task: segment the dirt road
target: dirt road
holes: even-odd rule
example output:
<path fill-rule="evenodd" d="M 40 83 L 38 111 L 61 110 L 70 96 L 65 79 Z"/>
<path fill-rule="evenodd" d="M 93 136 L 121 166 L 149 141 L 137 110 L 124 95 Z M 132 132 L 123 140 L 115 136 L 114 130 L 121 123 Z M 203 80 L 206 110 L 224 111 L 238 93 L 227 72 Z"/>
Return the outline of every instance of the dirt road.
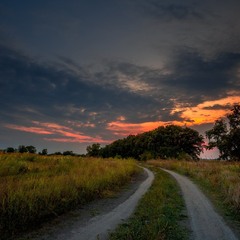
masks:
<path fill-rule="evenodd" d="M 236 240 L 238 239 L 231 230 L 226 224 L 220 215 L 216 213 L 211 203 L 199 189 L 186 177 L 180 175 L 172 171 L 162 169 L 172 175 L 176 179 L 179 184 L 181 188 L 186 205 L 189 218 L 190 218 L 190 222 L 192 233 L 191 239 L 198 240 Z"/>
<path fill-rule="evenodd" d="M 45 240 L 94 240 L 98 239 L 102 240 L 108 238 L 108 233 L 116 228 L 116 226 L 129 217 L 133 212 L 136 207 L 139 200 L 144 195 L 151 185 L 153 180 L 154 180 L 154 176 L 152 172 L 145 168 L 144 169 L 144 180 L 139 179 L 135 186 L 130 186 L 131 190 L 121 193 L 121 198 L 115 199 L 103 200 L 103 204 L 98 203 L 102 201 L 97 201 L 96 203 L 90 204 L 88 208 L 85 212 L 87 212 L 88 216 L 84 216 L 83 211 L 73 213 L 77 215 L 74 217 L 65 217 L 59 221 L 61 223 L 53 223 L 52 226 L 45 227 L 44 229 L 39 232 L 31 234 L 32 235 L 24 239 Z M 89 212 L 97 216 L 93 217 L 89 217 L 89 213 Z M 122 200 L 124 196 L 124 200 Z"/>

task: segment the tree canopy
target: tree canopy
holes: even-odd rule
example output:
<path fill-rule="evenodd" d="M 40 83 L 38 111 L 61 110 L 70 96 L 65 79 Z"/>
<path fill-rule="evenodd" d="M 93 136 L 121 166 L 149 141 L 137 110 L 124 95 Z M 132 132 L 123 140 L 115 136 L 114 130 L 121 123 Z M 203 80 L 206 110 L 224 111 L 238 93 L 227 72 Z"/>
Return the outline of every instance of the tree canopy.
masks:
<path fill-rule="evenodd" d="M 100 149 L 100 145 L 93 145 L 87 147 L 87 151 L 92 154 L 94 149 L 96 150 L 92 156 L 113 157 L 120 157 L 125 158 L 132 157 L 139 160 L 146 160 L 152 158 L 186 158 L 197 159 L 202 150 L 203 138 L 198 132 L 190 128 L 186 127 L 182 127 L 174 125 L 169 125 L 165 127 L 163 126 L 151 131 L 136 135 L 130 135 L 124 139 L 120 139 Z"/>
<path fill-rule="evenodd" d="M 86 151 L 87 149 L 87 155 L 89 156 L 96 157 L 100 156 L 100 148 L 101 148 L 99 143 L 95 143 L 90 146 L 87 146 Z"/>
<path fill-rule="evenodd" d="M 206 131 L 206 135 L 209 140 L 209 143 L 207 147 L 208 149 L 212 149 L 216 147 L 218 148 L 220 153 L 220 157 L 218 158 L 225 160 L 233 160 L 240 161 L 240 105 L 238 104 L 239 105 L 234 105 L 229 114 L 227 116 L 225 121 L 222 117 L 222 119 L 218 119 L 215 123 L 212 129 L 208 131 Z"/>

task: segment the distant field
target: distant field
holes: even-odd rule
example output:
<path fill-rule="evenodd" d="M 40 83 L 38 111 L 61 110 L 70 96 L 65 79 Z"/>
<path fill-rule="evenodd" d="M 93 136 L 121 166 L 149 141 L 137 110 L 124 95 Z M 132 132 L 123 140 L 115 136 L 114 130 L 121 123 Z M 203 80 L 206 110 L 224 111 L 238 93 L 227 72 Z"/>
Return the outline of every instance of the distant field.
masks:
<path fill-rule="evenodd" d="M 2 240 L 9 237 L 19 231 L 26 230 L 30 226 L 36 225 L 46 220 L 94 199 L 103 197 L 112 191 L 117 189 L 131 179 L 131 176 L 140 171 L 134 160 L 103 159 L 85 158 L 66 156 L 43 156 L 28 154 L 0 154 L 0 235 Z"/>
<path fill-rule="evenodd" d="M 164 160 L 160 161 L 156 160 L 148 161 L 149 164 L 172 170 L 178 172 L 191 178 L 200 185 L 203 190 L 205 190 L 219 208 L 224 211 L 226 216 L 230 216 L 233 220 L 237 220 L 240 225 L 240 162 L 232 162 L 210 161 L 206 160 L 206 161 L 193 162 L 183 161 L 170 161 Z"/>

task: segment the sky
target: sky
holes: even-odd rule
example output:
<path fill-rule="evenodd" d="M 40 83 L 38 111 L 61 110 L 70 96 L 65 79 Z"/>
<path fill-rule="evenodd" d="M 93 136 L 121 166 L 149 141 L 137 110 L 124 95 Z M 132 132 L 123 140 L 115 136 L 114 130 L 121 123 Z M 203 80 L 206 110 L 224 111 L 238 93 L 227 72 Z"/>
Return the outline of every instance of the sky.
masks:
<path fill-rule="evenodd" d="M 50 152 L 71 150 L 77 153 L 85 153 L 86 146 L 97 142 L 103 146 L 117 139 L 171 124 L 190 127 L 203 134 L 212 127 L 215 120 L 226 115 L 234 104 L 240 103 L 240 0 L 210 0 L 206 1 L 184 0 L 70 0 L 46 0 L 38 1 L 0 0 L 0 149 L 22 145 L 34 145 L 40 152 L 44 147 Z M 212 158 L 216 155 L 215 151 L 205 153 L 204 157 Z"/>

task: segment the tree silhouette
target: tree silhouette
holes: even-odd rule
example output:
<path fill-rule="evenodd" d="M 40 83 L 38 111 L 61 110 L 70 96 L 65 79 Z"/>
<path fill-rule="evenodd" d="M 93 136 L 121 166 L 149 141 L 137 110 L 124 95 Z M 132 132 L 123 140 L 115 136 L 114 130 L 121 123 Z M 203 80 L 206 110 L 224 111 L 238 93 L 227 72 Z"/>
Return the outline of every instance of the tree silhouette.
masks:
<path fill-rule="evenodd" d="M 5 151 L 5 152 L 10 153 L 14 153 L 15 151 L 16 150 L 12 147 L 8 147 Z"/>
<path fill-rule="evenodd" d="M 220 155 L 219 159 L 229 160 L 233 160 L 240 161 L 240 104 L 234 105 L 231 111 L 231 113 L 227 115 L 228 125 L 227 122 L 223 119 L 217 119 L 212 129 L 208 131 L 206 131 L 206 135 L 209 140 L 209 145 L 208 143 L 207 149 L 212 149 L 216 147 L 219 149 Z"/>
<path fill-rule="evenodd" d="M 100 145 L 95 144 L 87 147 L 88 155 L 107 157 L 113 157 L 117 156 L 123 158 L 132 157 L 139 160 L 146 160 L 150 158 L 181 158 L 185 157 L 193 159 L 197 159 L 202 150 L 203 138 L 198 132 L 192 129 L 186 127 L 182 127 L 173 125 L 170 125 L 165 127 L 160 127 L 152 131 L 146 132 L 135 136 L 131 135 L 126 138 L 117 140 L 110 144 L 100 149 Z"/>
<path fill-rule="evenodd" d="M 86 151 L 87 149 L 87 155 L 92 157 L 96 157 L 100 156 L 100 150 L 101 148 L 99 143 L 95 143 L 90 146 L 87 146 Z"/>
<path fill-rule="evenodd" d="M 19 145 L 18 150 L 19 153 L 24 153 L 28 152 L 28 149 L 23 145 Z"/>
<path fill-rule="evenodd" d="M 39 151 L 39 155 L 47 155 L 48 153 L 47 149 L 43 149 L 40 153 Z"/>

